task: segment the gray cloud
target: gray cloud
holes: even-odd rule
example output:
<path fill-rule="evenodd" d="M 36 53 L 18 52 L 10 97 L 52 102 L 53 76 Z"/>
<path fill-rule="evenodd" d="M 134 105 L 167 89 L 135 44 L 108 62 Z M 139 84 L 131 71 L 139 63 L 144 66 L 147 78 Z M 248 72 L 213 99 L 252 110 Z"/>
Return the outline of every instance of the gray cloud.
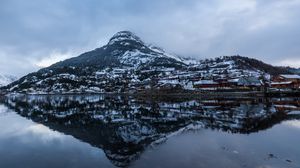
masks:
<path fill-rule="evenodd" d="M 218 0 L 190 0 L 185 2 L 178 0 L 154 0 L 150 1 L 142 0 L 112 0 L 108 1 L 90 0 L 85 1 L 67 0 L 34 0 L 30 1 L 16 0 L 1 0 L 0 5 L 0 73 L 5 73 L 21 75 L 37 70 L 39 65 L 45 65 L 52 61 L 55 61 L 78 55 L 83 52 L 104 45 L 115 32 L 122 30 L 131 30 L 147 42 L 156 44 L 173 53 L 198 58 L 208 58 L 217 56 L 238 54 L 257 58 L 272 64 L 300 66 L 299 48 L 300 40 L 300 24 L 299 20 L 300 14 L 300 0 L 230 0 L 226 1 Z"/>

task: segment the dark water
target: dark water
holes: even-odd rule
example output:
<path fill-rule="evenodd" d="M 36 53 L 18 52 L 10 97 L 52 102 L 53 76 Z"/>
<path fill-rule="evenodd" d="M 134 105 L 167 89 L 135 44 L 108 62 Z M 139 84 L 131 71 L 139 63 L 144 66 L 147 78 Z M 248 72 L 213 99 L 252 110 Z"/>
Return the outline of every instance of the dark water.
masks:
<path fill-rule="evenodd" d="M 216 168 L 222 167 L 231 168 L 249 167 L 260 168 L 300 168 L 300 98 L 259 98 L 195 100 L 185 101 L 163 99 L 161 100 L 141 99 L 123 96 L 113 96 L 93 95 L 91 96 L 12 96 L 0 99 L 0 168 L 62 168 L 69 167 L 80 168 L 113 167 L 179 168 L 183 167 Z"/>

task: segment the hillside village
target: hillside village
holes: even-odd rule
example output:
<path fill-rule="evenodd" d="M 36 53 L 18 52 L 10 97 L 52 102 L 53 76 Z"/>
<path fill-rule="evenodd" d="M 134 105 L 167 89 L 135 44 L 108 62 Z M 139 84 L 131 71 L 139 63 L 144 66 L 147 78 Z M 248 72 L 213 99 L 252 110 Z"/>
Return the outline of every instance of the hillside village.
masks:
<path fill-rule="evenodd" d="M 137 71 L 127 68 L 108 68 L 96 72 L 89 76 L 78 76 L 74 74 L 67 73 L 63 73 L 41 80 L 34 78 L 31 82 L 35 84 L 33 87 L 21 89 L 21 93 L 41 94 L 50 93 L 54 94 L 57 93 L 109 93 L 113 92 L 122 93 L 126 92 L 131 93 L 153 89 L 162 91 L 167 90 L 175 90 L 210 91 L 232 91 L 236 92 L 253 91 L 262 91 L 269 90 L 286 91 L 299 90 L 300 84 L 300 76 L 293 74 L 284 74 L 272 75 L 256 70 L 247 70 L 241 69 L 232 61 L 222 61 L 222 62 L 210 64 L 200 64 L 200 66 L 192 66 L 185 70 L 181 70 L 174 68 L 154 67 L 156 68 Z M 14 92 L 17 87 L 13 87 L 8 91 Z M 18 87 L 24 87 L 21 83 Z"/>
<path fill-rule="evenodd" d="M 277 90 L 296 90 L 300 88 L 300 76 L 298 75 L 284 74 L 272 75 L 259 71 L 247 70 L 239 69 L 232 60 L 227 62 L 222 62 L 214 64 L 209 67 L 205 64 L 198 66 L 192 67 L 187 70 L 177 70 L 174 68 L 158 68 L 140 71 L 138 75 L 132 75 L 127 69 L 114 69 L 111 71 L 106 70 L 98 72 L 96 72 L 96 79 L 103 81 L 125 79 L 118 82 L 123 86 L 125 85 L 125 90 L 134 92 L 135 91 L 147 89 L 174 89 L 174 88 L 186 90 L 194 90 L 199 91 L 203 90 L 228 91 L 262 91 L 266 89 Z M 139 80 L 144 77 L 147 79 L 145 80 Z M 152 76 L 149 78 L 146 76 Z"/>

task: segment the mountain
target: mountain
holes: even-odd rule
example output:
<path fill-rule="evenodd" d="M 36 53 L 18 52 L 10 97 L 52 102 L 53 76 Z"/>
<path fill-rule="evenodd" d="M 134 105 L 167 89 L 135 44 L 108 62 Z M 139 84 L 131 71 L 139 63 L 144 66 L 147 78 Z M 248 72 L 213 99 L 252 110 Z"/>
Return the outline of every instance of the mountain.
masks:
<path fill-rule="evenodd" d="M 88 67 L 99 69 L 115 67 L 128 67 L 138 69 L 148 68 L 150 66 L 181 67 L 185 66 L 184 62 L 178 57 L 168 54 L 162 50 L 157 47 L 148 46 L 138 37 L 132 33 L 127 31 L 117 32 L 109 41 L 108 44 L 102 47 L 89 52 L 87 52 L 77 57 L 72 58 L 55 64 L 46 69 L 58 69 L 62 67 Z"/>
<path fill-rule="evenodd" d="M 12 83 L 12 82 L 17 80 L 17 77 L 10 75 L 4 75 L 0 74 L 0 87 L 5 86 L 11 83 Z"/>
<path fill-rule="evenodd" d="M 198 80 L 209 80 L 221 78 L 232 79 L 245 76 L 253 76 L 257 78 L 268 75 L 273 75 L 283 73 L 291 73 L 287 68 L 281 67 L 276 67 L 251 58 L 239 56 L 225 56 L 212 59 L 198 60 L 183 58 L 166 52 L 162 49 L 158 47 L 144 43 L 140 38 L 131 32 L 127 31 L 122 31 L 117 33 L 111 38 L 107 44 L 92 51 L 87 52 L 80 55 L 54 64 L 48 67 L 27 75 L 4 88 L 10 92 L 35 93 L 83 93 L 90 92 L 94 93 L 105 92 L 134 92 L 149 89 L 155 89 L 173 87 L 181 89 L 193 89 L 193 83 Z"/>

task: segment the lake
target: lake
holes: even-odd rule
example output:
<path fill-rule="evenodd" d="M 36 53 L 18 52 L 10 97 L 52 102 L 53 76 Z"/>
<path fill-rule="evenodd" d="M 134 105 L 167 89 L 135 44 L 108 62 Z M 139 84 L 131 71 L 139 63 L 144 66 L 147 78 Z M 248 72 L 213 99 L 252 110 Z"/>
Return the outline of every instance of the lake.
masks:
<path fill-rule="evenodd" d="M 143 97 L 100 95 L 66 95 L 62 96 L 54 95 L 50 96 L 26 95 L 11 95 L 0 99 L 0 168 L 61 168 L 70 167 L 74 168 L 119 167 L 146 168 L 179 168 L 183 167 L 204 168 L 208 167 L 213 168 L 223 167 L 228 168 L 300 168 L 300 98 L 238 98 L 227 99 L 217 98 L 190 100 L 180 100 L 164 98 L 154 99 Z"/>

